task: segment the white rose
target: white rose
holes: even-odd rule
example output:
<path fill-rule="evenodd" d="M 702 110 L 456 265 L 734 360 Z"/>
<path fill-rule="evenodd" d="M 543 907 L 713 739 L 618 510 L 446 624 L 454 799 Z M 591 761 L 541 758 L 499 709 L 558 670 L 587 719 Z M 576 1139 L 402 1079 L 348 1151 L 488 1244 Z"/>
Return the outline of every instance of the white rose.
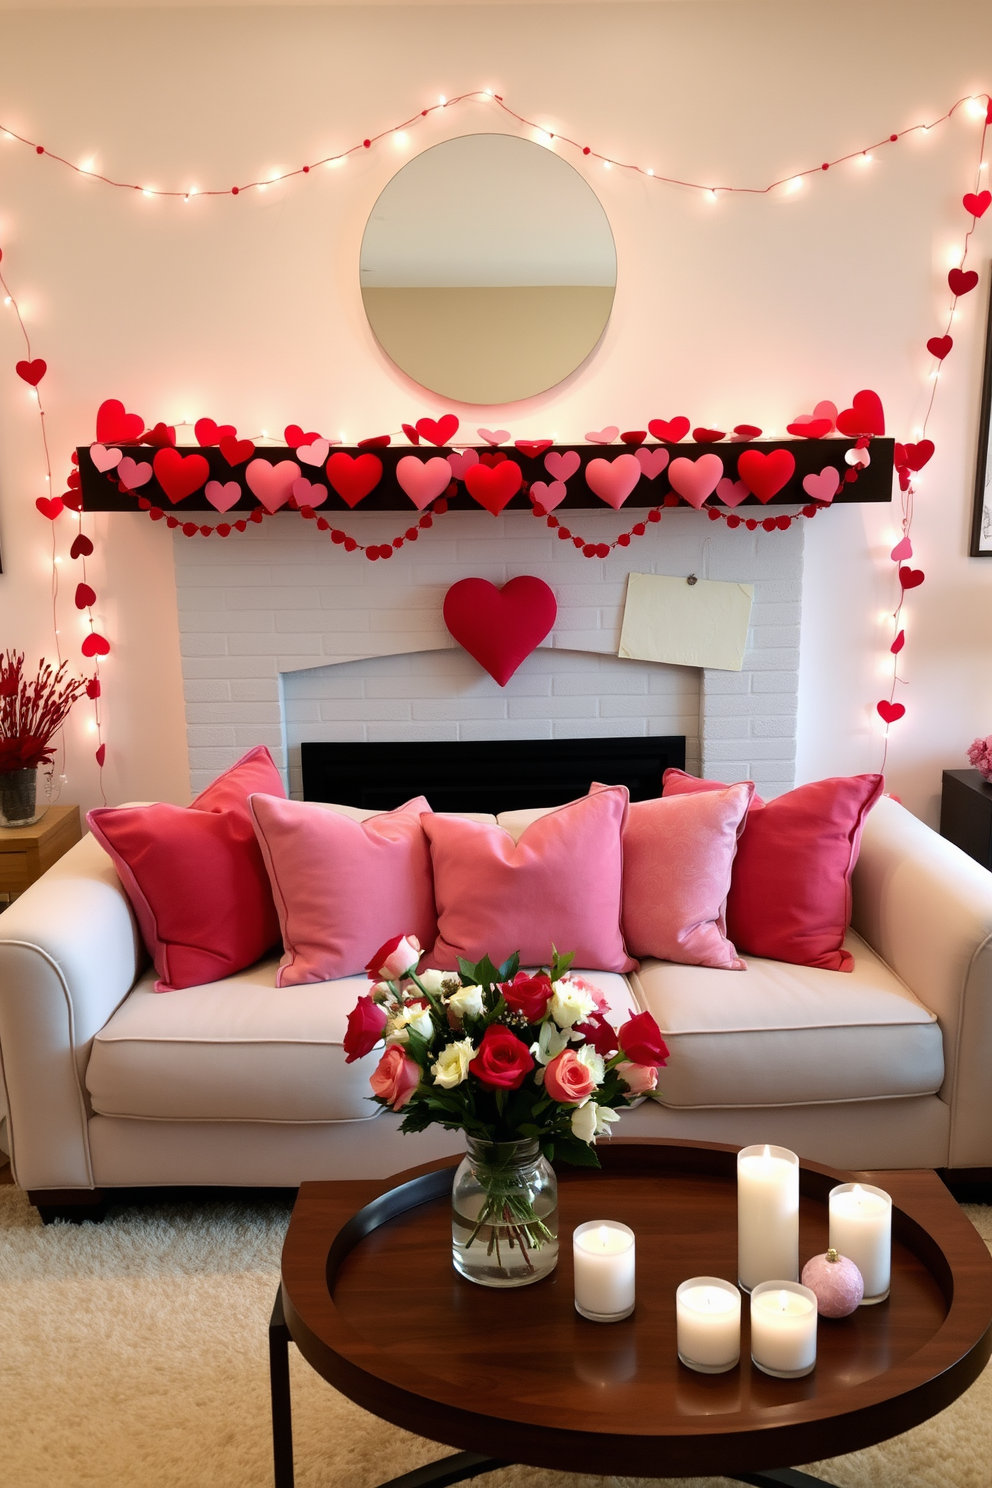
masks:
<path fill-rule="evenodd" d="M 434 969 L 427 969 L 418 973 L 418 979 L 424 989 L 433 995 L 440 995 L 443 983 L 451 974 Z"/>
<path fill-rule="evenodd" d="M 393 990 L 388 982 L 378 982 L 373 985 L 371 991 L 371 996 L 373 1003 L 379 1004 L 383 1004 L 389 1001 L 393 998 Z"/>
<path fill-rule="evenodd" d="M 432 1067 L 432 1074 L 436 1083 L 446 1089 L 455 1088 L 467 1078 L 469 1065 L 477 1052 L 469 1038 L 447 1045 L 441 1053 L 438 1059 Z"/>
<path fill-rule="evenodd" d="M 449 998 L 447 1006 L 460 1022 L 466 1016 L 480 1017 L 484 1012 L 482 989 L 477 986 L 468 986 L 457 991 Z"/>
<path fill-rule="evenodd" d="M 576 1055 L 577 1059 L 587 1067 L 597 1086 L 602 1084 L 605 1074 L 605 1063 L 603 1058 L 592 1045 L 587 1043 L 578 1049 Z"/>
<path fill-rule="evenodd" d="M 591 1144 L 597 1136 L 608 1134 L 610 1124 L 619 1120 L 619 1115 L 610 1108 L 598 1106 L 595 1102 L 589 1099 L 572 1112 L 571 1123 L 572 1132 L 578 1139 Z"/>
<path fill-rule="evenodd" d="M 429 1008 L 417 1004 L 413 1005 L 405 1005 L 395 1021 L 397 1028 L 409 1029 L 425 1039 L 432 1039 L 434 1027 Z"/>
<path fill-rule="evenodd" d="M 588 990 L 564 978 L 552 984 L 553 995 L 550 1006 L 551 1015 L 560 1028 L 571 1028 L 574 1024 L 584 1022 L 596 1008 L 596 1001 Z"/>

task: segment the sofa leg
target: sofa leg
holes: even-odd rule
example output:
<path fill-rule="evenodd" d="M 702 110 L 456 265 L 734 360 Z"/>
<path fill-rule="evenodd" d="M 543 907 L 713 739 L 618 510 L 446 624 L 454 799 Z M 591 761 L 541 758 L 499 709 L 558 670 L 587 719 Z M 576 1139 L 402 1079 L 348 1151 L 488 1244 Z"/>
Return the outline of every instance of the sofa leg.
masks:
<path fill-rule="evenodd" d="M 28 1190 L 27 1195 L 30 1201 L 37 1209 L 43 1224 L 48 1225 L 58 1220 L 78 1224 L 85 1221 L 100 1222 L 106 1215 L 109 1199 L 103 1190 L 52 1189 L 48 1190 Z"/>

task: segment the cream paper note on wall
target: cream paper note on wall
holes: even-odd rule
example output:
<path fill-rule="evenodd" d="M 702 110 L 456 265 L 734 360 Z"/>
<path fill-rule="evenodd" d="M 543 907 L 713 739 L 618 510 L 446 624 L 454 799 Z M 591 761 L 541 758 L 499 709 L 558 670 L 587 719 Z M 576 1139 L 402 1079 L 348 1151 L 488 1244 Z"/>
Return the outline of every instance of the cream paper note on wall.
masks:
<path fill-rule="evenodd" d="M 734 671 L 741 671 L 754 592 L 753 585 L 699 580 L 689 584 L 685 578 L 629 573 L 618 656 L 622 658 Z"/>

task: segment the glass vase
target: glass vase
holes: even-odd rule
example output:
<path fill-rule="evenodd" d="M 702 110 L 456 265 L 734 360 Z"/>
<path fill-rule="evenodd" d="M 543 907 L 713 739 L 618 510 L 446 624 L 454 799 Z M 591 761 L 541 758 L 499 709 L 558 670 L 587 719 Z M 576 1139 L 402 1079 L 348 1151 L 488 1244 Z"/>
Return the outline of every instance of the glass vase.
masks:
<path fill-rule="evenodd" d="M 37 806 L 37 766 L 0 773 L 0 827 L 22 827 L 31 825 L 38 821 L 44 813 L 45 808 Z"/>
<path fill-rule="evenodd" d="M 455 1174 L 452 1192 L 452 1243 L 454 1268 L 465 1278 L 477 1284 L 496 1288 L 525 1286 L 553 1272 L 558 1259 L 558 1204 L 556 1175 L 534 1139 L 492 1143 L 468 1137 L 466 1154 Z"/>

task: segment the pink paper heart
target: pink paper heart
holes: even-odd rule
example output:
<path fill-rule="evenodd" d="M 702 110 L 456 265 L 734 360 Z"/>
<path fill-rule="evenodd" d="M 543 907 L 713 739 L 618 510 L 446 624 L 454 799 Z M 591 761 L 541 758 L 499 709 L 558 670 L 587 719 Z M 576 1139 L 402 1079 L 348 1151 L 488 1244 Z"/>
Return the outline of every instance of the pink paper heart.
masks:
<path fill-rule="evenodd" d="M 835 426 L 838 415 L 838 408 L 834 403 L 828 400 L 824 400 L 817 403 L 814 408 L 813 413 L 813 419 L 829 419 Z"/>
<path fill-rule="evenodd" d="M 694 460 L 681 456 L 672 461 L 668 473 L 672 489 L 696 509 L 700 509 L 704 502 L 716 489 L 724 473 L 723 459 L 712 453 L 707 453 Z"/>
<path fill-rule="evenodd" d="M 104 473 L 116 467 L 122 459 L 122 451 L 117 448 L 107 448 L 101 444 L 92 444 L 90 448 L 90 455 L 92 462 L 98 471 Z"/>
<path fill-rule="evenodd" d="M 669 452 L 663 447 L 649 447 L 641 446 L 635 452 L 635 457 L 640 465 L 644 476 L 649 479 L 654 479 L 666 469 L 669 461 Z"/>
<path fill-rule="evenodd" d="M 510 439 L 510 431 L 499 429 L 495 431 L 480 427 L 477 431 L 479 435 L 484 441 L 492 446 L 496 447 Z"/>
<path fill-rule="evenodd" d="M 424 462 L 418 456 L 409 455 L 401 458 L 397 463 L 395 472 L 397 483 L 418 509 L 422 510 L 446 490 L 452 479 L 452 469 L 447 459 L 436 455 Z"/>
<path fill-rule="evenodd" d="M 242 494 L 239 482 L 235 481 L 229 481 L 223 484 L 215 480 L 207 481 L 204 492 L 207 500 L 217 511 L 222 513 L 231 509 L 238 501 Z"/>
<path fill-rule="evenodd" d="M 267 511 L 274 513 L 288 501 L 295 481 L 300 478 L 301 472 L 295 461 L 283 460 L 274 465 L 268 460 L 256 458 L 247 465 L 245 477 L 247 484 Z"/>
<path fill-rule="evenodd" d="M 822 469 L 819 474 L 812 473 L 805 476 L 802 483 L 804 491 L 814 500 L 828 505 L 833 499 L 841 485 L 841 479 L 839 471 L 834 466 L 827 466 Z"/>
<path fill-rule="evenodd" d="M 865 448 L 860 449 L 854 448 L 845 452 L 844 458 L 846 463 L 850 466 L 867 467 L 870 463 L 870 456 L 869 451 Z"/>
<path fill-rule="evenodd" d="M 727 506 L 735 507 L 743 501 L 749 493 L 749 489 L 743 481 L 734 481 L 724 476 L 717 484 L 716 493 L 720 500 Z"/>
<path fill-rule="evenodd" d="M 619 509 L 636 486 L 642 474 L 641 464 L 633 454 L 625 453 L 611 461 L 601 458 L 590 460 L 585 469 L 586 483 L 593 492 L 615 510 Z"/>
<path fill-rule="evenodd" d="M 587 432 L 585 437 L 590 443 L 603 444 L 609 444 L 619 435 L 619 426 L 607 426 L 601 430 Z"/>
<path fill-rule="evenodd" d="M 461 453 L 455 452 L 448 453 L 447 459 L 451 473 L 456 479 L 463 480 L 466 471 L 479 462 L 479 454 L 474 450 L 467 450 Z"/>
<path fill-rule="evenodd" d="M 124 456 L 117 465 L 117 473 L 119 478 L 129 489 L 134 490 L 145 484 L 152 478 L 152 465 L 148 462 L 137 462 L 130 456 Z"/>
<path fill-rule="evenodd" d="M 562 453 L 550 452 L 545 455 L 544 464 L 547 471 L 557 481 L 566 481 L 579 469 L 581 462 L 579 454 L 573 450 L 568 450 Z"/>
<path fill-rule="evenodd" d="M 292 494 L 299 506 L 307 506 L 314 508 L 322 504 L 326 501 L 328 494 L 327 488 L 319 484 L 313 484 L 305 477 L 301 477 L 293 482 Z"/>
<path fill-rule="evenodd" d="M 308 445 L 298 445 L 295 451 L 297 458 L 310 465 L 322 467 L 329 453 L 331 441 L 325 438 L 321 438 Z"/>
<path fill-rule="evenodd" d="M 536 481 L 531 484 L 530 493 L 532 500 L 541 505 L 545 511 L 553 511 L 567 495 L 567 487 L 564 482 L 556 480 L 549 485 L 541 481 Z"/>
<path fill-rule="evenodd" d="M 898 563 L 904 560 L 907 560 L 913 556 L 913 549 L 912 544 L 908 536 L 903 536 L 891 551 L 890 556 L 892 560 Z"/>

